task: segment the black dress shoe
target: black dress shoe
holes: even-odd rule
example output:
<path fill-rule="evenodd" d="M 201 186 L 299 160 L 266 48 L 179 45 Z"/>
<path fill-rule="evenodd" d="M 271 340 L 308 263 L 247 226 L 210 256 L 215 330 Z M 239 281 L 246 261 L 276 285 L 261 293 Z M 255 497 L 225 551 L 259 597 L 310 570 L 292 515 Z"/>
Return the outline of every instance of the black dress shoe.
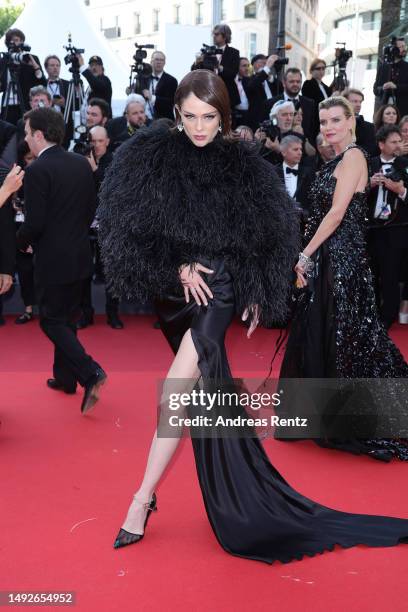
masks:
<path fill-rule="evenodd" d="M 144 537 L 144 533 L 142 534 L 135 534 L 127 531 L 121 528 L 115 540 L 114 544 L 114 548 L 118 548 L 126 546 L 135 543 L 139 542 Z M 151 501 L 144 504 L 145 509 L 147 509 L 147 512 L 144 524 L 144 529 L 146 528 L 149 517 L 152 511 L 157 511 L 157 499 L 155 493 L 153 493 Z"/>
<path fill-rule="evenodd" d="M 123 323 L 119 318 L 117 314 L 111 314 L 107 316 L 107 324 L 114 329 L 121 329 L 125 328 Z"/>
<path fill-rule="evenodd" d="M 81 413 L 84 414 L 90 410 L 99 399 L 99 392 L 100 388 L 105 382 L 107 378 L 106 374 L 102 368 L 98 367 L 95 373 L 89 380 L 85 385 L 84 390 L 84 394 L 81 406 Z"/>
<path fill-rule="evenodd" d="M 6 323 L 6 322 L 3 316 L 0 316 L 0 326 L 4 326 Z"/>
<path fill-rule="evenodd" d="M 64 387 L 58 380 L 54 378 L 49 378 L 46 383 L 48 387 L 54 390 L 59 390 L 64 392 L 67 394 L 75 394 L 76 392 L 76 388 L 72 388 L 72 389 Z"/>
<path fill-rule="evenodd" d="M 76 325 L 77 329 L 83 329 L 89 326 L 94 324 L 94 321 L 93 317 L 81 317 L 78 321 Z"/>
<path fill-rule="evenodd" d="M 15 324 L 16 324 L 20 325 L 25 324 L 33 320 L 34 317 L 33 312 L 31 312 L 25 311 L 25 312 L 15 319 Z"/>
<path fill-rule="evenodd" d="M 156 329 L 161 329 L 161 326 L 159 321 L 157 321 L 153 324 L 153 328 Z"/>

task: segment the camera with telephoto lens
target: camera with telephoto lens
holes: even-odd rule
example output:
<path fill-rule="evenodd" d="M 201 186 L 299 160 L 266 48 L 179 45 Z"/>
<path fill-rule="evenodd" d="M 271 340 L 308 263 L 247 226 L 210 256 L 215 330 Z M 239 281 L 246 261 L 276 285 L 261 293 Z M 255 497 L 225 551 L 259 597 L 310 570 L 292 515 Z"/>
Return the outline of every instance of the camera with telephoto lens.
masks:
<path fill-rule="evenodd" d="M 276 117 L 264 121 L 259 124 L 259 130 L 264 133 L 266 137 L 272 139 L 270 140 L 275 140 L 276 138 L 280 139 L 281 133 Z"/>
<path fill-rule="evenodd" d="M 85 126 L 81 125 L 76 128 L 75 132 L 74 145 L 72 151 L 83 156 L 89 157 L 93 150 L 93 144 L 91 140 L 91 136 L 89 131 Z"/>
<path fill-rule="evenodd" d="M 67 52 L 66 56 L 64 57 L 64 61 L 66 65 L 72 64 L 68 71 L 73 72 L 79 73 L 79 60 L 77 56 L 85 53 L 85 49 L 76 48 L 72 44 L 72 38 L 70 33 L 68 36 L 68 44 L 63 46 Z"/>
<path fill-rule="evenodd" d="M 214 71 L 218 68 L 218 60 L 217 55 L 223 55 L 223 50 L 218 48 L 214 45 L 208 45 L 204 43 L 200 51 L 202 55 L 203 59 L 202 64 L 202 68 L 207 70 Z"/>
<path fill-rule="evenodd" d="M 392 166 L 385 171 L 385 176 L 395 182 L 403 181 L 404 186 L 408 187 L 408 157 L 399 156 L 395 158 Z"/>
<path fill-rule="evenodd" d="M 24 63 L 29 63 L 30 59 L 30 54 L 31 48 L 29 45 L 21 44 L 17 45 L 13 43 L 7 45 L 8 51 L 0 53 L 0 58 L 7 60 L 11 64 L 17 65 Z"/>
<path fill-rule="evenodd" d="M 393 64 L 396 59 L 400 59 L 402 56 L 399 48 L 396 43 L 397 43 L 397 37 L 393 36 L 388 44 L 383 47 L 383 62 L 387 64 Z"/>

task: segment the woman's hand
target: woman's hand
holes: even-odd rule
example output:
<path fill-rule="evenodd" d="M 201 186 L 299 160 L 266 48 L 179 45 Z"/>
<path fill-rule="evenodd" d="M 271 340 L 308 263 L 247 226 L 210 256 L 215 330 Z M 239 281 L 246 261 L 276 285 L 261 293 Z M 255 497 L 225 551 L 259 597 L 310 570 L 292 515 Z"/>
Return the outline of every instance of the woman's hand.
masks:
<path fill-rule="evenodd" d="M 204 272 L 212 275 L 214 271 L 198 263 L 194 264 L 183 264 L 179 269 L 179 275 L 181 282 L 183 285 L 186 302 L 189 303 L 191 294 L 200 307 L 203 303 L 206 307 L 208 304 L 208 300 L 207 296 L 212 299 L 213 295 L 208 286 L 202 278 L 199 272 Z"/>
<path fill-rule="evenodd" d="M 6 177 L 3 183 L 2 188 L 3 193 L 7 196 L 6 199 L 15 192 L 21 188 L 24 176 L 24 172 L 20 166 L 14 165 L 12 169 Z M 5 202 L 0 202 L 0 207 L 3 203 Z"/>
<path fill-rule="evenodd" d="M 249 315 L 251 314 L 251 320 L 250 325 L 247 332 L 247 338 L 249 339 L 257 327 L 259 323 L 260 313 L 260 308 L 258 304 L 254 304 L 246 308 L 245 309 L 242 315 L 242 320 L 245 321 L 247 320 Z"/>
<path fill-rule="evenodd" d="M 297 288 L 303 288 L 307 286 L 307 278 L 305 268 L 298 262 L 295 267 L 294 270 L 295 271 L 297 276 L 296 285 Z"/>

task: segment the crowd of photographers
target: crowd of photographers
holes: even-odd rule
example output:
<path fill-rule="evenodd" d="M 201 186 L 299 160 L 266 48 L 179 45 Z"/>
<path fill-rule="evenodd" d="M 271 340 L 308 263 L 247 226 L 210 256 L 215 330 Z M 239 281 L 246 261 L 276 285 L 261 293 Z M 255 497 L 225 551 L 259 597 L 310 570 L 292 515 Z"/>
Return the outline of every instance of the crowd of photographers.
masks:
<path fill-rule="evenodd" d="M 360 114 L 364 95 L 360 90 L 347 87 L 344 68 L 352 53 L 340 48 L 340 72 L 329 87 L 324 81 L 326 62 L 317 57 L 310 65 L 310 79 L 303 81 L 301 71 L 278 52 L 271 55 L 257 54 L 251 58 L 242 57 L 239 51 L 231 46 L 231 29 L 223 23 L 213 29 L 213 46 L 204 45 L 190 69 L 204 68 L 214 71 L 224 80 L 230 99 L 234 136 L 257 145 L 263 157 L 273 165 L 306 223 L 308 218 L 310 186 L 322 164 L 336 157 L 333 148 L 325 142 L 319 131 L 318 103 L 334 94 L 344 95 L 353 107 L 356 118 L 356 143 L 365 149 L 370 159 L 370 175 L 368 225 L 369 251 L 376 284 L 378 303 L 384 323 L 389 328 L 395 320 L 408 324 L 408 172 L 408 63 L 405 58 L 407 49 L 404 39 L 394 39 L 385 48 L 374 86 L 378 107 L 371 123 Z M 24 169 L 35 159 L 25 140 L 25 113 L 28 109 L 49 108 L 63 115 L 65 123 L 64 147 L 82 155 L 88 160 L 94 179 L 96 195 L 117 148 L 141 128 L 159 120 L 174 126 L 173 102 L 178 80 L 165 71 L 166 56 L 157 50 L 152 53 L 150 63 L 145 62 L 149 45 L 137 45 L 126 104 L 122 116 L 112 117 L 112 86 L 99 56 L 91 56 L 86 66 L 83 56 L 84 50 L 74 48 L 69 40 L 65 62 L 71 66 L 72 80 L 60 79 L 61 61 L 55 54 L 44 58 L 44 72 L 39 59 L 26 46 L 23 32 L 13 29 L 6 33 L 7 52 L 0 55 L 0 89 L 3 93 L 0 127 L 0 147 L 1 165 L 8 169 L 15 161 Z M 25 251 L 18 250 L 16 267 L 25 311 L 14 321 L 19 325 L 31 321 L 36 300 L 33 276 L 33 250 L 30 245 Z M 85 280 L 82 298 L 82 315 L 77 324 L 79 329 L 93 324 L 92 283 L 103 283 L 103 273 L 97 241 L 98 224 L 96 216 L 89 229 L 94 265 L 93 275 Z M 105 291 L 107 323 L 116 329 L 124 328 L 119 313 L 120 302 Z M 16 227 L 24 224 L 24 184 L 11 200 Z M 0 251 L 0 274 L 10 274 L 10 270 L 3 270 Z"/>

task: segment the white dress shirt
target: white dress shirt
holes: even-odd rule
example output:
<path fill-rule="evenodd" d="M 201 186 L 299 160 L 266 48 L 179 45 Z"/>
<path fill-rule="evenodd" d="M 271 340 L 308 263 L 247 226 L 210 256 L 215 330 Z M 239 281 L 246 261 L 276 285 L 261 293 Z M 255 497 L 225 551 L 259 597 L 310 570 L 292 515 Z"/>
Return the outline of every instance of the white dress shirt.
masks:
<path fill-rule="evenodd" d="M 322 83 L 322 82 L 317 80 L 318 85 L 321 92 L 325 100 L 326 99 L 329 97 Z"/>
<path fill-rule="evenodd" d="M 146 116 L 150 119 L 154 119 L 154 110 L 156 99 L 155 91 L 156 91 L 159 81 L 164 71 L 160 72 L 162 73 L 153 74 L 150 82 L 149 89 L 151 95 L 151 99 L 147 101 L 145 109 Z M 159 79 L 154 78 L 152 77 L 156 77 Z"/>
<path fill-rule="evenodd" d="M 380 183 L 378 190 L 377 200 L 374 213 L 374 217 L 383 220 L 387 220 L 391 213 L 391 207 L 387 200 L 387 197 L 390 192 L 386 189 Z M 395 159 L 395 157 L 390 160 L 385 160 L 381 157 L 382 166 L 380 172 L 381 171 L 385 176 L 391 167 Z M 402 200 L 405 200 L 407 193 L 406 188 L 404 192 L 401 196 L 397 196 Z"/>
<path fill-rule="evenodd" d="M 284 161 L 282 165 L 283 170 L 286 189 L 289 196 L 293 198 L 296 192 L 298 183 L 298 176 L 291 173 L 287 173 L 286 170 L 288 168 L 295 170 L 299 170 L 299 163 L 292 167 L 289 167 Z"/>
<path fill-rule="evenodd" d="M 240 97 L 240 102 L 235 108 L 239 110 L 246 111 L 249 109 L 249 102 L 242 83 L 242 78 L 238 75 L 236 75 L 235 80 L 238 90 Z"/>
<path fill-rule="evenodd" d="M 268 78 L 264 80 L 262 84 L 265 92 L 266 97 L 268 100 L 273 98 L 270 87 L 269 88 L 269 83 L 271 83 L 274 81 L 274 77 L 271 73 L 271 69 L 267 66 L 266 65 L 257 72 L 259 72 L 264 71 L 268 76 Z"/>

